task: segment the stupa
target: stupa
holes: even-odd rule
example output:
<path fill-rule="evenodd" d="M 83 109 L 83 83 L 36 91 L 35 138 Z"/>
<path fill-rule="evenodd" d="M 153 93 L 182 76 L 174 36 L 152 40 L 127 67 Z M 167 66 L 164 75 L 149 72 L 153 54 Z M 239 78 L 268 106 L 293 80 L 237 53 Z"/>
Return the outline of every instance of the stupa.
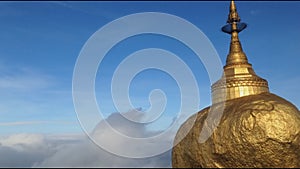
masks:
<path fill-rule="evenodd" d="M 176 168 L 181 167 L 195 168 L 196 167 L 267 167 L 295 167 L 300 168 L 300 113 L 297 107 L 288 101 L 274 94 L 270 93 L 267 81 L 256 75 L 242 48 L 238 35 L 247 25 L 241 21 L 236 8 L 235 2 L 231 0 L 227 24 L 222 29 L 222 31 L 231 35 L 230 49 L 227 57 L 223 75 L 220 80 L 212 85 L 212 105 L 200 111 L 187 120 L 180 128 L 177 133 L 174 143 L 174 147 L 172 151 L 172 166 Z M 215 128 L 211 128 L 205 121 L 210 112 L 218 113 L 222 113 L 219 123 Z M 201 130 L 212 130 L 210 137 L 204 142 L 199 141 Z M 190 124 L 193 124 L 192 128 L 188 129 Z"/>

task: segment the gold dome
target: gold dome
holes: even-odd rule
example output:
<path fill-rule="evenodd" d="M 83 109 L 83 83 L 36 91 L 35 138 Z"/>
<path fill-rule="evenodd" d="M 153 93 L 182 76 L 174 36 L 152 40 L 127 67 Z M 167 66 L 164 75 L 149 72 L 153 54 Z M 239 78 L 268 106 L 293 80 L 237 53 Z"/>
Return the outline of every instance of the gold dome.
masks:
<path fill-rule="evenodd" d="M 256 75 L 243 50 L 238 37 L 238 33 L 246 27 L 244 23 L 240 23 L 240 19 L 233 1 L 231 1 L 230 9 L 227 24 L 222 30 L 227 33 L 231 34 L 231 38 L 230 51 L 227 57 L 223 75 L 219 81 L 212 85 L 212 106 L 205 108 L 190 118 L 182 125 L 177 133 L 174 144 L 179 143 L 173 147 L 172 155 L 172 167 L 179 167 L 272 167 L 300 167 L 300 113 L 296 106 L 282 98 L 269 92 L 267 81 Z M 211 128 L 206 122 L 209 113 L 213 113 L 217 114 L 223 113 L 220 122 L 215 129 Z M 211 136 L 202 144 L 199 140 L 201 131 L 213 131 Z M 190 124 L 194 124 L 192 128 L 188 131 Z"/>

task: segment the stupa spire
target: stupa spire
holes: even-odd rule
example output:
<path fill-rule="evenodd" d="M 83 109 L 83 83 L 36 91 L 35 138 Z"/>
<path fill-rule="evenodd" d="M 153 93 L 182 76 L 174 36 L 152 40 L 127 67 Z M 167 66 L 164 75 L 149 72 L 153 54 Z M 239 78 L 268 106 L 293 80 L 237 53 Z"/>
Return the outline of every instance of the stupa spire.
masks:
<path fill-rule="evenodd" d="M 247 57 L 243 50 L 238 34 L 247 27 L 247 24 L 242 22 L 239 15 L 234 1 L 232 0 L 230 4 L 229 13 L 226 25 L 222 27 L 222 31 L 231 35 L 231 39 L 229 53 L 226 60 L 226 64 L 224 67 L 224 73 L 221 79 L 212 85 L 212 99 L 213 103 L 215 103 L 237 98 L 250 95 L 258 94 L 264 92 L 269 92 L 268 85 L 267 81 L 257 76 L 252 68 L 252 65 L 248 61 Z"/>
<path fill-rule="evenodd" d="M 222 31 L 231 35 L 230 51 L 227 57 L 226 64 L 227 65 L 235 64 L 240 63 L 248 63 L 248 60 L 244 52 L 243 51 L 242 46 L 239 39 L 238 34 L 240 32 L 246 28 L 247 26 L 248 25 L 239 21 L 241 20 L 240 18 L 237 11 L 236 6 L 234 1 L 232 0 L 230 4 L 229 13 L 227 23 L 228 24 L 222 27 Z"/>

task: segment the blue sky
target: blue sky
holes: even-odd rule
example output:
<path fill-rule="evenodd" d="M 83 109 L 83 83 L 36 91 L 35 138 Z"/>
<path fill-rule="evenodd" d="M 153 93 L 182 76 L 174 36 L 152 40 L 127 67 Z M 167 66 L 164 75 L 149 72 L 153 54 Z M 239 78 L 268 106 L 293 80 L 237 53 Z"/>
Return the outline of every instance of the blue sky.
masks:
<path fill-rule="evenodd" d="M 82 132 L 80 125 L 77 120 L 72 100 L 72 77 L 75 64 L 82 47 L 91 35 L 104 25 L 120 17 L 130 14 L 141 12 L 160 12 L 172 14 L 188 20 L 202 30 L 211 41 L 218 52 L 224 65 L 229 46 L 230 36 L 219 31 L 226 22 L 228 13 L 229 2 L 223 2 L 0 2 L 0 89 L 1 93 L 0 98 L 0 135 L 7 135 L 15 133 L 78 133 Z M 292 102 L 299 108 L 300 103 L 299 88 L 300 78 L 299 73 L 300 57 L 300 2 L 236 2 L 238 11 L 243 22 L 248 23 L 248 28 L 240 34 L 240 39 L 249 61 L 258 75 L 268 80 L 271 92 L 279 95 Z M 98 72 L 96 82 L 96 96 L 102 101 L 98 103 L 106 116 L 116 111 L 113 106 L 110 95 L 110 81 L 111 75 L 119 62 L 132 52 L 145 48 L 154 47 L 166 49 L 178 54 L 190 67 L 194 73 L 199 84 L 200 96 L 200 109 L 210 105 L 210 85 L 207 73 L 203 65 L 190 50 L 178 42 L 166 37 L 151 35 L 131 37 L 112 49 L 103 62 Z M 134 80 L 130 89 L 133 105 L 145 109 L 149 108 L 148 93 L 155 88 L 161 88 L 169 99 L 166 109 L 167 114 L 158 122 L 153 126 L 166 126 L 178 108 L 179 91 L 174 80 L 166 74 L 153 70 L 148 70 L 138 75 Z"/>

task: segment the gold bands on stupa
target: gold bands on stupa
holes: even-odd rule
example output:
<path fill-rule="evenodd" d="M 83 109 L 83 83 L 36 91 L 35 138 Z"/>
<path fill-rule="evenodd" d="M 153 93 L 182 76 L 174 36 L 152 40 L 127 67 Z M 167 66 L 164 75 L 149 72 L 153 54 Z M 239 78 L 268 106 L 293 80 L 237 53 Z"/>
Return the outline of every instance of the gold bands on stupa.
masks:
<path fill-rule="evenodd" d="M 234 1 L 231 1 L 230 7 L 230 11 L 228 17 L 227 24 L 221 29 L 225 32 L 231 34 L 231 40 L 229 54 L 227 55 L 226 64 L 224 67 L 224 73 L 221 79 L 212 85 L 212 102 L 215 103 L 237 98 L 245 96 L 257 94 L 265 92 L 269 92 L 268 83 L 265 79 L 263 79 L 256 75 L 256 74 L 252 68 L 252 65 L 249 63 L 246 55 L 243 51 L 238 35 L 242 30 L 247 27 L 245 23 L 240 23 L 240 18 L 236 9 Z"/>

